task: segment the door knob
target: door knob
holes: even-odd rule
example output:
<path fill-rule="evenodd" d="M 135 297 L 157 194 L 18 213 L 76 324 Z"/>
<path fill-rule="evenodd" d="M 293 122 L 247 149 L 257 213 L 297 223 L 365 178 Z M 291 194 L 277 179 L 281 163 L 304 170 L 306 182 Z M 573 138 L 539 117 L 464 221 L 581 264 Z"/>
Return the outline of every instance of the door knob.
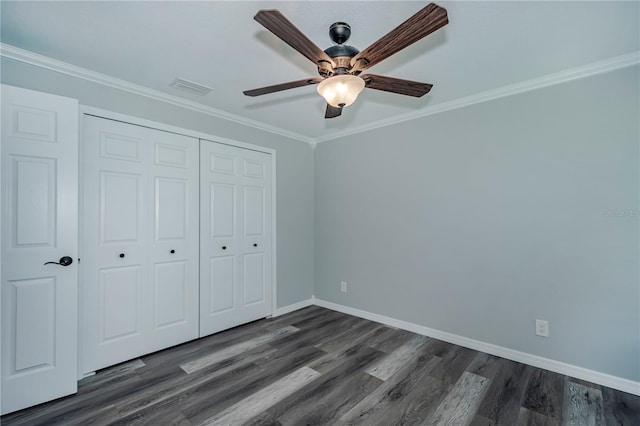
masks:
<path fill-rule="evenodd" d="M 60 258 L 58 262 L 50 261 L 43 264 L 45 265 L 50 264 L 54 264 L 64 266 L 68 266 L 72 264 L 73 263 L 73 259 L 71 257 L 67 256 L 64 256 Z"/>
<path fill-rule="evenodd" d="M 253 247 L 257 247 L 258 245 L 259 244 L 255 243 L 254 242 Z"/>
<path fill-rule="evenodd" d="M 119 256 L 120 258 L 124 258 L 125 256 L 125 254 L 124 253 L 120 253 Z"/>
<path fill-rule="evenodd" d="M 173 250 L 172 248 L 170 251 L 171 254 L 174 254 L 175 252 L 174 248 Z"/>
<path fill-rule="evenodd" d="M 222 248 L 221 246 L 222 250 L 226 250 L 227 248 L 227 246 L 222 246 Z"/>

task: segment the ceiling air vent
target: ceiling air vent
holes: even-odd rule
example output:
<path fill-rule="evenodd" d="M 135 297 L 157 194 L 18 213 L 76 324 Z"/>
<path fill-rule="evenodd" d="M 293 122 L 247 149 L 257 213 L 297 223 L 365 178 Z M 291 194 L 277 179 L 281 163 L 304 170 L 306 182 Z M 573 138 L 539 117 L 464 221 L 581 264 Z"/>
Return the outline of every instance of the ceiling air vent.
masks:
<path fill-rule="evenodd" d="M 171 84 L 170 86 L 182 91 L 195 95 L 200 96 L 204 96 L 211 92 L 212 88 L 193 82 L 179 78 L 176 78 Z"/>

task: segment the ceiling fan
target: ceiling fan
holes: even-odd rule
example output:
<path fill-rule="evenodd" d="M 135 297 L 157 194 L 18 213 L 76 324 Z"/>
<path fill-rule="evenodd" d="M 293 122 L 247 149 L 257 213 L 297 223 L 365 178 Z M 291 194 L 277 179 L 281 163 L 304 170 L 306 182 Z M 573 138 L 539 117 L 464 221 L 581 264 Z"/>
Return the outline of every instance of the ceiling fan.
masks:
<path fill-rule="evenodd" d="M 320 78 L 310 78 L 244 91 L 247 96 L 258 96 L 313 84 L 317 84 L 318 93 L 328 102 L 324 118 L 334 118 L 340 116 L 344 107 L 353 103 L 364 87 L 416 97 L 420 97 L 429 92 L 433 85 L 429 84 L 372 74 L 360 74 L 365 70 L 439 29 L 448 23 L 447 10 L 432 2 L 404 22 L 362 51 L 345 44 L 351 33 L 351 27 L 343 22 L 337 22 L 331 25 L 329 32 L 331 38 L 336 44 L 323 51 L 290 22 L 279 10 L 261 10 L 255 15 L 254 19 L 279 38 L 317 65 Z"/>

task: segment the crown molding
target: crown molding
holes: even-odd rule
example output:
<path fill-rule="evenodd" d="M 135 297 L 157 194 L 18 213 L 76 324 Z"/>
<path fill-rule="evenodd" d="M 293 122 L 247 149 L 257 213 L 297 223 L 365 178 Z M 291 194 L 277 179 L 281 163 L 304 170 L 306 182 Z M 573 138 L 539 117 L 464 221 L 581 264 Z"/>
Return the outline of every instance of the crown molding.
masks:
<path fill-rule="evenodd" d="M 640 50 L 631 53 L 615 57 L 574 68 L 490 90 L 474 95 L 445 102 L 417 111 L 396 116 L 383 120 L 379 120 L 373 123 L 352 128 L 345 131 L 331 133 L 314 139 L 318 143 L 324 142 L 400 123 L 468 106 L 551 86 L 632 66 L 640 64 Z"/>
<path fill-rule="evenodd" d="M 314 150 L 318 143 L 324 142 L 444 112 L 555 85 L 640 64 L 640 51 L 633 52 L 574 68 L 490 90 L 474 95 L 445 102 L 417 111 L 411 112 L 349 129 L 330 133 L 315 138 L 297 133 L 259 121 L 247 118 L 123 80 L 93 71 L 6 44 L 0 42 L 0 56 L 82 79 L 181 107 L 246 126 L 306 143 Z"/>
<path fill-rule="evenodd" d="M 315 139 L 274 126 L 191 101 L 153 89 L 93 71 L 4 43 L 0 43 L 0 56 L 88 81 L 177 106 L 253 128 L 303 142 L 315 147 Z"/>

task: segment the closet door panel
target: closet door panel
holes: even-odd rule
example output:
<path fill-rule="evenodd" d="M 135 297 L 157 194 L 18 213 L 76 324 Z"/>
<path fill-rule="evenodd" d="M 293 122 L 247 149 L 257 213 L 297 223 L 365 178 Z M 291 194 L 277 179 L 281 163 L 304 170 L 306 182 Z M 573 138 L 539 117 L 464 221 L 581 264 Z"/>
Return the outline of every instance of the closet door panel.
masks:
<path fill-rule="evenodd" d="M 93 293 L 93 300 L 98 303 L 93 306 L 97 313 L 98 345 L 128 344 L 142 334 L 144 309 L 141 298 L 146 274 L 143 266 L 147 260 L 144 245 L 145 236 L 143 211 L 145 203 L 143 195 L 145 182 L 144 175 L 129 172 L 132 167 L 123 167 L 128 172 L 120 172 L 115 161 L 107 161 L 110 171 L 99 171 L 98 210 L 99 241 L 96 252 L 91 256 L 85 256 L 85 263 L 100 265 L 94 276 L 98 281 L 98 288 L 81 288 Z M 102 145 L 101 151 L 113 155 L 117 153 L 128 159 L 139 157 L 138 141 L 129 140 L 117 152 L 115 144 Z M 97 257 L 92 263 L 93 256 Z"/>
<path fill-rule="evenodd" d="M 223 175 L 236 176 L 236 159 L 232 153 L 215 152 L 207 151 L 206 153 L 206 157 L 203 157 L 204 162 L 208 156 L 209 160 L 206 164 L 205 170 L 209 170 L 209 172 L 214 173 L 218 175 Z"/>
<path fill-rule="evenodd" d="M 159 347 L 165 347 L 198 337 L 198 243 L 199 239 L 198 206 L 199 199 L 198 180 L 198 139 L 151 129 L 147 129 L 152 156 L 151 174 L 153 181 L 150 203 L 154 209 L 149 221 L 152 225 L 152 237 L 149 242 L 149 259 L 153 284 L 150 298 L 153 302 L 153 310 L 152 337 Z"/>
<path fill-rule="evenodd" d="M 236 187 L 233 183 L 211 182 L 209 184 L 210 199 L 209 208 L 211 212 L 210 219 L 210 238 L 224 239 L 226 238 L 231 240 L 236 237 L 236 233 L 235 229 L 236 225 Z"/>
<path fill-rule="evenodd" d="M 187 324 L 188 319 L 187 311 L 189 307 L 188 300 L 189 295 L 188 288 L 188 262 L 184 261 L 172 261 L 170 262 L 160 262 L 155 264 L 154 273 L 154 327 L 157 329 Z"/>
<path fill-rule="evenodd" d="M 241 264 L 238 258 L 240 221 L 238 215 L 241 201 L 237 179 L 238 167 L 236 158 L 227 152 L 210 151 L 201 149 L 201 235 L 200 256 L 201 260 L 200 291 L 200 336 L 227 329 L 239 324 L 238 311 L 242 296 L 240 292 Z M 202 215 L 203 210 L 208 213 Z"/>
<path fill-rule="evenodd" d="M 243 221 L 241 241 L 244 256 L 243 261 L 243 295 L 246 315 L 256 317 L 269 310 L 271 305 L 271 263 L 271 218 L 272 206 L 271 159 L 270 155 L 256 151 L 246 150 L 242 156 L 242 169 L 241 184 L 243 196 L 243 210 L 242 215 Z"/>
<path fill-rule="evenodd" d="M 100 151 L 99 156 L 104 159 L 109 159 L 130 161 L 138 163 L 142 163 L 143 159 L 141 155 L 144 148 L 141 144 L 144 143 L 144 136 L 142 131 L 129 135 L 123 125 L 120 125 L 118 129 L 114 128 L 114 132 L 106 131 L 101 132 L 99 136 L 99 147 Z"/>
<path fill-rule="evenodd" d="M 244 192 L 244 210 L 243 214 L 244 218 L 244 233 L 245 237 L 262 237 L 264 233 L 265 210 L 264 199 L 264 187 L 256 186 L 246 186 L 243 188 Z"/>
<path fill-rule="evenodd" d="M 122 267 L 100 269 L 100 295 L 99 310 L 100 332 L 100 344 L 107 344 L 112 341 L 125 339 L 138 336 L 142 333 L 141 327 L 141 318 L 140 295 L 142 285 L 141 280 L 142 275 L 141 264 Z"/>
<path fill-rule="evenodd" d="M 198 332 L 197 303 L 198 181 L 197 140 L 182 136 L 97 117 L 84 116 L 84 198 L 83 249 L 84 283 L 82 290 L 81 373 L 86 373 L 195 338 Z"/>
<path fill-rule="evenodd" d="M 271 281 L 270 277 L 271 247 L 270 189 L 271 158 L 268 154 L 201 140 L 201 264 L 200 335 L 203 336 L 271 315 Z"/>
<path fill-rule="evenodd" d="M 219 182 L 209 182 L 209 208 L 210 214 L 209 244 L 206 249 L 209 253 L 209 262 L 208 279 L 204 284 L 209 306 L 204 308 L 209 314 L 210 320 L 221 313 L 233 311 L 237 304 L 238 298 L 236 289 L 238 285 L 237 260 L 237 222 L 236 218 L 237 206 L 237 186 L 233 183 L 233 179 L 223 175 Z M 213 156 L 211 165 L 213 170 L 222 170 L 223 174 L 234 170 L 233 164 L 226 161 L 227 157 L 222 157 L 224 161 L 220 161 L 221 156 Z"/>
<path fill-rule="evenodd" d="M 123 123 L 87 116 L 83 120 L 83 161 L 81 165 L 83 174 L 83 192 L 82 263 L 83 279 L 80 287 L 81 313 L 80 330 L 80 373 L 93 371 L 123 361 L 122 357 L 141 351 L 144 346 L 146 308 L 143 295 L 146 291 L 147 272 L 145 266 L 147 262 L 146 241 L 148 237 L 145 215 L 148 208 L 145 193 L 148 180 L 145 171 L 145 159 L 147 153 L 145 129 L 129 126 Z"/>
<path fill-rule="evenodd" d="M 100 244 L 103 246 L 123 244 L 139 244 L 143 242 L 141 238 L 144 237 L 142 212 L 143 214 L 144 201 L 143 196 L 144 180 L 142 176 L 138 174 L 125 173 L 113 171 L 101 171 L 100 175 L 99 194 L 99 204 Z"/>
<path fill-rule="evenodd" d="M 265 256 L 263 251 L 266 213 L 265 208 L 265 186 L 250 186 L 246 185 L 243 187 L 244 197 L 243 222 L 243 239 L 244 253 L 243 257 L 244 303 L 248 305 L 265 302 L 266 291 L 265 286 Z M 255 166 L 249 171 L 260 172 L 259 177 L 264 177 L 264 164 L 255 161 L 249 162 L 245 160 L 245 178 L 247 174 L 246 164 Z M 255 176 L 256 173 L 248 176 Z"/>
<path fill-rule="evenodd" d="M 185 146 L 176 146 L 174 140 L 169 143 L 160 142 L 162 141 L 155 143 L 155 155 L 154 159 L 155 165 L 173 167 L 185 170 L 192 166 L 193 160 L 189 158 L 189 148 Z"/>
<path fill-rule="evenodd" d="M 264 265 L 264 253 L 249 253 L 243 255 L 244 301 L 245 306 L 266 301 L 265 300 L 265 290 L 264 286 L 265 282 L 264 277 L 265 270 Z"/>
<path fill-rule="evenodd" d="M 169 240 L 179 240 L 184 241 L 187 236 L 187 220 L 188 182 L 186 179 L 164 178 L 155 178 L 155 194 L 156 198 L 155 209 L 155 235 L 156 241 Z"/>
<path fill-rule="evenodd" d="M 208 314 L 212 317 L 217 314 L 233 310 L 236 305 L 236 298 L 234 292 L 236 285 L 235 260 L 235 256 L 221 256 L 210 258 L 208 275 L 207 292 L 209 296 L 209 306 L 207 310 Z"/>

